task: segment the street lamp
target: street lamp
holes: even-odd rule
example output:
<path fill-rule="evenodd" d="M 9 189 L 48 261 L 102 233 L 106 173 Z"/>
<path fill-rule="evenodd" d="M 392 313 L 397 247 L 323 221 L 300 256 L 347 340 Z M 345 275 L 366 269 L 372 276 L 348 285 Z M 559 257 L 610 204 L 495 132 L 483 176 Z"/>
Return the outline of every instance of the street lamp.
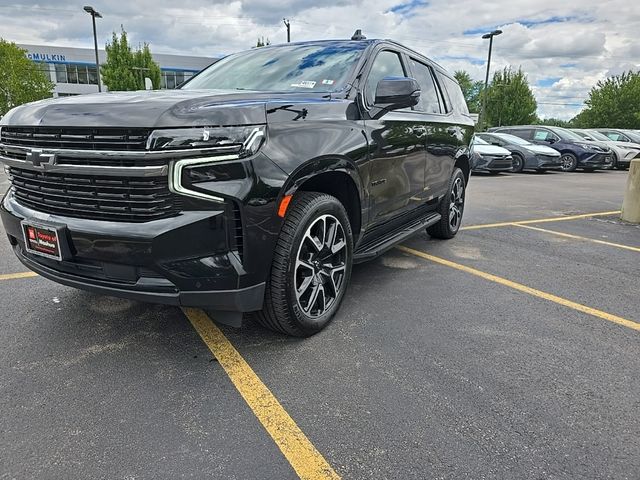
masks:
<path fill-rule="evenodd" d="M 94 41 L 95 55 L 97 75 L 98 88 L 98 92 L 101 92 L 101 88 L 100 67 L 99 63 L 98 50 L 96 28 L 96 18 L 102 18 L 102 15 L 91 6 L 84 6 L 83 9 L 92 16 L 93 31 Z"/>
<path fill-rule="evenodd" d="M 481 122 L 479 122 L 481 127 L 484 128 L 485 125 L 486 103 L 489 75 L 491 58 L 492 50 L 493 37 L 502 34 L 502 30 L 497 29 L 489 33 L 484 34 L 481 39 L 489 39 L 489 47 L 487 64 L 485 82 L 483 96 L 481 115 Z"/>

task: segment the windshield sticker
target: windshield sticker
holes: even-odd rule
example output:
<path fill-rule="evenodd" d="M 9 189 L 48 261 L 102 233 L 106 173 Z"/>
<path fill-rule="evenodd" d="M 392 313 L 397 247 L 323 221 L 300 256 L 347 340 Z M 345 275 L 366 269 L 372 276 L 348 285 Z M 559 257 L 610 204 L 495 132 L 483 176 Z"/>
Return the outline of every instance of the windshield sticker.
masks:
<path fill-rule="evenodd" d="M 334 80 L 330 79 L 323 79 L 321 83 L 324 85 L 332 85 L 336 82 Z"/>
<path fill-rule="evenodd" d="M 300 82 L 292 84 L 291 83 L 291 87 L 307 88 L 312 89 L 315 87 L 316 83 L 315 81 L 300 81 Z"/>

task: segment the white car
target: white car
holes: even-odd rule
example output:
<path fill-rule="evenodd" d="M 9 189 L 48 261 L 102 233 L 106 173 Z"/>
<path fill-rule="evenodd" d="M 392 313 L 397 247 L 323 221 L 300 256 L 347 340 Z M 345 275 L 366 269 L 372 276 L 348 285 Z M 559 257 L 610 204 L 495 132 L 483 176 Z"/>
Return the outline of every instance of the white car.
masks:
<path fill-rule="evenodd" d="M 628 169 L 632 160 L 640 157 L 640 144 L 629 141 L 614 140 L 602 133 L 594 129 L 571 129 L 576 133 L 586 139 L 598 142 L 607 146 L 611 149 L 614 155 L 613 162 L 611 168 L 624 169 Z"/>
<path fill-rule="evenodd" d="M 478 137 L 474 136 L 471 143 L 471 151 L 472 155 L 471 164 L 471 168 L 472 172 L 487 172 L 493 174 L 497 174 L 504 171 L 511 171 L 513 166 L 513 159 L 510 151 L 504 148 L 498 146 L 492 145 Z"/>

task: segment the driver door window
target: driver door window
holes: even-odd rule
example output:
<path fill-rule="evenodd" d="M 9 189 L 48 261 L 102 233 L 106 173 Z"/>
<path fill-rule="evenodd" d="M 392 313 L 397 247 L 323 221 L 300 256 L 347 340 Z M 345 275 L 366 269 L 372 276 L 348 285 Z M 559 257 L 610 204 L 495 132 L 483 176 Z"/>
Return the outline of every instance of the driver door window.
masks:
<path fill-rule="evenodd" d="M 390 76 L 405 77 L 405 73 L 398 53 L 386 50 L 382 50 L 376 57 L 368 76 L 365 88 L 365 96 L 367 105 L 372 106 L 375 101 L 376 88 L 379 81 L 386 77 Z"/>
<path fill-rule="evenodd" d="M 552 140 L 557 142 L 558 138 L 553 134 L 545 130 L 536 130 L 534 134 L 533 140 L 536 141 L 548 142 Z"/>

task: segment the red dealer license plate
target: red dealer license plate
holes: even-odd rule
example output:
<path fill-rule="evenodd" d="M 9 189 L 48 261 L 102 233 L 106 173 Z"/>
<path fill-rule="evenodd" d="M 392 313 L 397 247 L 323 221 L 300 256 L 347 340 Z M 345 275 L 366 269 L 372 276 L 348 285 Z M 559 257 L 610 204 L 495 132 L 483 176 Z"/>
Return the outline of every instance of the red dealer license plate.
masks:
<path fill-rule="evenodd" d="M 22 222 L 22 226 L 25 242 L 26 250 L 31 253 L 54 259 L 61 261 L 62 259 L 59 236 L 56 228 L 33 224 L 27 222 Z"/>

